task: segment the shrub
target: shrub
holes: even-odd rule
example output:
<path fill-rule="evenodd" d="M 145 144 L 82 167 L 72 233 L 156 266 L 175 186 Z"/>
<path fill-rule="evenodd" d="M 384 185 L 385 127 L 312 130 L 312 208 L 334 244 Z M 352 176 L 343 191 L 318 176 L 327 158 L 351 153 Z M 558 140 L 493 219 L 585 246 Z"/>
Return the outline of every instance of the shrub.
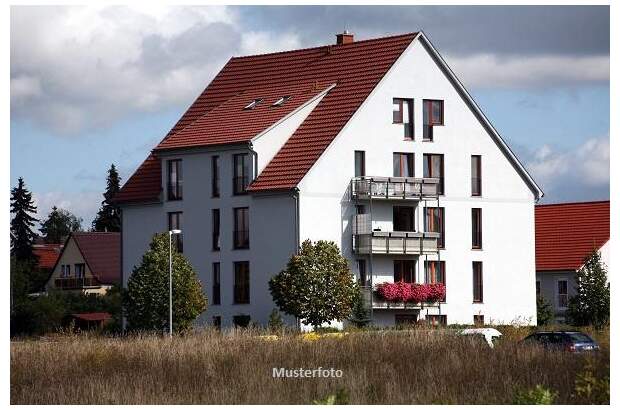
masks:
<path fill-rule="evenodd" d="M 595 367 L 591 358 L 588 358 L 584 370 L 576 375 L 575 386 L 575 396 L 580 403 L 585 404 L 610 404 L 610 380 L 608 375 L 600 378 L 595 375 Z M 608 373 L 608 365 L 607 367 L 607 375 Z"/>
<path fill-rule="evenodd" d="M 576 295 L 570 298 L 567 313 L 567 318 L 570 323 L 575 326 L 582 326 L 593 325 L 599 329 L 609 323 L 610 309 L 610 288 L 607 279 L 607 269 L 601 259 L 600 252 L 597 251 L 590 255 L 576 275 Z"/>
<path fill-rule="evenodd" d="M 269 331 L 272 333 L 279 333 L 283 330 L 284 324 L 281 316 L 279 312 L 279 310 L 274 308 L 270 314 L 268 324 Z"/>
<path fill-rule="evenodd" d="M 553 322 L 554 317 L 554 313 L 552 308 L 550 304 L 540 295 L 537 299 L 537 322 L 538 326 L 544 326 L 549 324 Z"/>
<path fill-rule="evenodd" d="M 533 389 L 517 392 L 514 399 L 513 404 L 522 405 L 551 405 L 554 401 L 558 394 L 557 392 L 554 392 L 540 385 L 535 385 L 537 386 Z"/>

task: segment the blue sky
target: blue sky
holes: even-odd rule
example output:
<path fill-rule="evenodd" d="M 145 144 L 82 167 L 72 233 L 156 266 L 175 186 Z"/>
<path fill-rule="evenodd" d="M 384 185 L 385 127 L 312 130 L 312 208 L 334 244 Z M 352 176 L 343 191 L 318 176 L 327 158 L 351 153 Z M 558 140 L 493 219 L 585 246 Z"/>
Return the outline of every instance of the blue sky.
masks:
<path fill-rule="evenodd" d="M 604 6 L 508 7 L 441 6 L 371 7 L 290 7 L 168 7 L 139 8 L 117 7 L 12 7 L 11 17 L 11 185 L 22 175 L 36 198 L 40 214 L 46 214 L 54 204 L 82 216 L 88 227 L 102 199 L 107 167 L 115 162 L 125 181 L 230 56 L 283 50 L 333 43 L 335 33 L 346 27 L 360 39 L 423 29 L 546 193 L 545 202 L 609 199 L 609 8 Z"/>

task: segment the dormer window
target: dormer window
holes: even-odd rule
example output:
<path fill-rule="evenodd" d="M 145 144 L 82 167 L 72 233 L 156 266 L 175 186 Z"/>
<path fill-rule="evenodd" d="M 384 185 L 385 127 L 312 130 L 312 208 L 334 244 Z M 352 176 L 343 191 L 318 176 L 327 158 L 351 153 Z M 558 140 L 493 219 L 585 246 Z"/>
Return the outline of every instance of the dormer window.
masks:
<path fill-rule="evenodd" d="M 244 110 L 250 110 L 255 108 L 256 106 L 262 102 L 262 99 L 258 98 L 260 99 L 255 99 L 246 106 L 245 105 Z"/>
<path fill-rule="evenodd" d="M 280 97 L 277 101 L 272 104 L 273 107 L 281 106 L 282 105 L 292 97 L 288 96 L 282 96 L 284 97 Z"/>

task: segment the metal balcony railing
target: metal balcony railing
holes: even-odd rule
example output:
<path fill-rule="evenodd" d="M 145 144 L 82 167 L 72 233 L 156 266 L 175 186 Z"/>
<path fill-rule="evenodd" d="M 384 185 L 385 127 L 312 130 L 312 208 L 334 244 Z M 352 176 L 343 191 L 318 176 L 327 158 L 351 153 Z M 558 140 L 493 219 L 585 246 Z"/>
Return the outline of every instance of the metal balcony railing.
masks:
<path fill-rule="evenodd" d="M 100 286 L 96 279 L 90 277 L 86 278 L 56 278 L 54 282 L 56 288 L 65 289 L 79 289 L 93 287 L 98 287 Z"/>
<path fill-rule="evenodd" d="M 446 303 L 441 301 L 433 302 L 414 303 L 408 302 L 407 303 L 401 302 L 389 302 L 381 299 L 376 293 L 371 286 L 360 286 L 363 302 L 366 307 L 370 307 L 372 299 L 372 309 L 417 309 L 435 307 L 439 307 L 441 303 Z"/>
<path fill-rule="evenodd" d="M 440 178 L 422 178 L 400 177 L 356 177 L 351 180 L 351 199 L 406 199 L 417 200 L 438 198 Z"/>

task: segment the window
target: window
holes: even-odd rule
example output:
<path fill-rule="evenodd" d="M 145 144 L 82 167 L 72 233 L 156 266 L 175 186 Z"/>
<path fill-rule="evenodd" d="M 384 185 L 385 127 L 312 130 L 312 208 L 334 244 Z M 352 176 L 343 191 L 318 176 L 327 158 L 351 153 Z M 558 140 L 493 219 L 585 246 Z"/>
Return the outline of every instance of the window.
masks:
<path fill-rule="evenodd" d="M 568 306 L 568 284 L 567 280 L 558 280 L 557 283 L 558 290 L 557 293 L 558 297 L 557 301 L 558 305 L 558 308 L 567 308 Z"/>
<path fill-rule="evenodd" d="M 220 209 L 212 209 L 212 250 L 219 251 L 221 246 L 220 239 Z"/>
<path fill-rule="evenodd" d="M 221 316 L 213 316 L 213 327 L 217 330 L 221 330 Z"/>
<path fill-rule="evenodd" d="M 484 326 L 484 315 L 474 315 L 473 317 L 473 321 L 475 326 Z"/>
<path fill-rule="evenodd" d="M 471 155 L 471 196 L 481 196 L 481 155 Z"/>
<path fill-rule="evenodd" d="M 439 248 L 445 248 L 445 215 L 443 207 L 426 207 L 425 210 L 425 232 L 435 232 L 440 234 L 437 243 Z"/>
<path fill-rule="evenodd" d="M 249 104 L 244 107 L 244 110 L 249 110 L 253 109 L 259 104 L 262 102 L 262 99 L 260 98 L 256 99 L 255 99 L 249 103 Z"/>
<path fill-rule="evenodd" d="M 393 206 L 393 231 L 398 231 L 411 232 L 415 231 L 414 218 L 414 207 L 408 206 Z"/>
<path fill-rule="evenodd" d="M 365 205 L 355 205 L 356 214 L 358 215 L 365 214 L 365 209 L 366 211 Z"/>
<path fill-rule="evenodd" d="M 413 140 L 414 136 L 413 105 L 413 99 L 393 98 L 393 124 L 402 124 L 404 129 L 404 138 L 407 140 Z"/>
<path fill-rule="evenodd" d="M 220 197 L 220 156 L 212 156 L 212 197 Z"/>
<path fill-rule="evenodd" d="M 447 326 L 447 315 L 426 315 L 426 321 L 430 324 L 434 326 Z"/>
<path fill-rule="evenodd" d="M 366 264 L 366 260 L 364 259 L 358 259 L 357 261 L 359 277 L 359 282 L 360 286 L 369 286 L 369 282 L 367 278 Z"/>
<path fill-rule="evenodd" d="M 444 195 L 444 159 L 443 154 L 424 154 L 424 165 L 423 169 L 424 173 L 423 178 L 439 178 L 439 183 L 437 191 L 439 195 Z"/>
<path fill-rule="evenodd" d="M 443 100 L 423 100 L 423 139 L 429 141 L 433 141 L 433 126 L 439 126 L 443 125 L 444 121 L 443 108 Z"/>
<path fill-rule="evenodd" d="M 473 208 L 471 213 L 472 217 L 472 249 L 482 249 L 482 215 L 481 208 Z"/>
<path fill-rule="evenodd" d="M 475 261 L 472 263 L 473 269 L 473 303 L 483 303 L 483 277 L 482 262 Z"/>
<path fill-rule="evenodd" d="M 175 160 L 169 160 L 167 163 L 168 167 L 167 182 L 167 188 L 168 200 L 181 200 L 183 195 L 183 191 L 182 166 L 182 160 L 179 159 Z"/>
<path fill-rule="evenodd" d="M 75 264 L 75 277 L 78 278 L 84 278 L 85 276 L 85 264 L 81 263 L 77 264 Z"/>
<path fill-rule="evenodd" d="M 233 316 L 233 323 L 235 327 L 241 327 L 245 328 L 249 326 L 251 319 L 252 318 L 248 315 L 235 315 L 237 316 Z"/>
<path fill-rule="evenodd" d="M 536 295 L 539 296 L 540 296 L 541 290 L 540 285 L 540 281 L 537 280 L 536 283 Z"/>
<path fill-rule="evenodd" d="M 67 278 L 65 277 L 70 277 L 71 273 L 70 265 L 61 265 L 61 277 Z"/>
<path fill-rule="evenodd" d="M 247 187 L 249 183 L 249 176 L 250 172 L 249 167 L 249 158 L 248 154 L 235 154 L 233 157 L 234 166 L 233 175 L 233 194 L 236 195 L 247 194 Z"/>
<path fill-rule="evenodd" d="M 181 230 L 182 222 L 182 212 L 169 212 L 168 215 L 168 227 L 169 231 L 174 230 Z M 176 250 L 181 253 L 183 252 L 183 234 L 172 234 L 172 243 Z"/>
<path fill-rule="evenodd" d="M 249 209 L 246 207 L 242 208 L 233 208 L 234 217 L 233 245 L 234 249 L 244 249 L 249 248 Z"/>
<path fill-rule="evenodd" d="M 393 175 L 396 177 L 414 177 L 414 153 L 393 153 Z"/>
<path fill-rule="evenodd" d="M 280 97 L 277 101 L 272 104 L 272 106 L 277 107 L 275 106 L 280 106 L 282 105 L 292 97 L 288 96 L 282 96 L 284 97 Z"/>
<path fill-rule="evenodd" d="M 212 305 L 220 305 L 221 301 L 220 280 L 220 262 L 216 262 L 212 264 L 213 274 L 212 297 Z"/>
<path fill-rule="evenodd" d="M 416 324 L 418 319 L 418 315 L 416 314 L 395 314 L 395 325 L 398 326 L 414 325 Z"/>
<path fill-rule="evenodd" d="M 235 304 L 246 304 L 250 303 L 250 294 L 249 271 L 249 262 L 246 261 L 242 262 L 234 262 L 234 291 L 233 300 Z"/>
<path fill-rule="evenodd" d="M 400 282 L 411 283 L 415 283 L 415 260 L 394 260 L 394 283 Z"/>
<path fill-rule="evenodd" d="M 365 176 L 366 171 L 365 168 L 365 151 L 355 151 L 354 155 L 355 163 L 355 175 L 356 177 Z"/>
<path fill-rule="evenodd" d="M 429 284 L 442 283 L 445 287 L 446 283 L 445 266 L 445 261 L 425 261 L 425 283 Z M 442 301 L 442 303 L 446 301 L 445 296 Z"/>

